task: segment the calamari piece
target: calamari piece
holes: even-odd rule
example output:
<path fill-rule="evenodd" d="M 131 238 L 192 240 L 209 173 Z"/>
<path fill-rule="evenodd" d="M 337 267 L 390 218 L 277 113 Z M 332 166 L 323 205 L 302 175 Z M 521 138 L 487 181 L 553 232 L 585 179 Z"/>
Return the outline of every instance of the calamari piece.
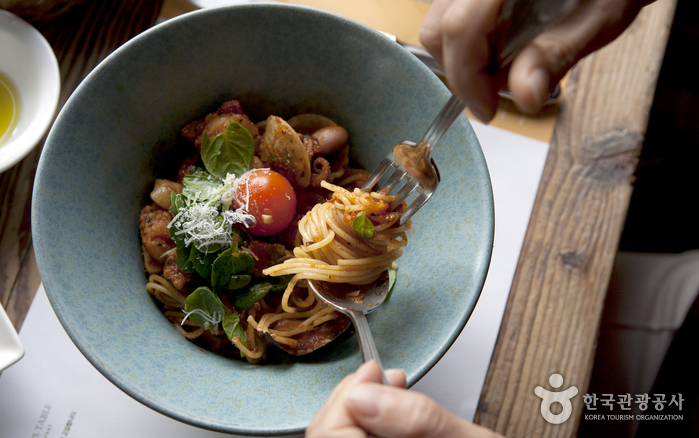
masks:
<path fill-rule="evenodd" d="M 271 115 L 267 120 L 265 131 L 260 148 L 260 158 L 269 165 L 271 169 L 281 174 L 295 186 L 299 188 L 305 188 L 310 184 L 311 174 L 311 165 L 309 156 L 298 134 L 289 124 L 279 117 Z"/>
<path fill-rule="evenodd" d="M 223 114 L 212 113 L 206 116 L 204 132 L 211 138 L 224 131 L 232 121 L 234 121 L 240 124 L 248 130 L 253 137 L 257 136 L 259 133 L 258 129 L 254 123 L 252 123 L 246 115 L 242 114 L 225 113 Z"/>
<path fill-rule="evenodd" d="M 325 158 L 321 157 L 316 157 L 313 162 L 312 167 L 311 186 L 316 187 L 320 187 L 322 181 L 326 181 L 330 182 L 331 176 L 331 170 L 329 162 Z"/>
<path fill-rule="evenodd" d="M 336 126 L 336 124 L 333 120 L 321 115 L 310 113 L 304 113 L 291 117 L 288 121 L 289 125 L 298 133 L 304 135 L 310 135 L 320 129 L 330 126 Z"/>
<path fill-rule="evenodd" d="M 164 209 L 169 210 L 171 206 L 171 192 L 181 193 L 182 189 L 182 184 L 164 179 L 157 179 L 156 178 L 153 191 L 149 194 L 152 200 Z"/>

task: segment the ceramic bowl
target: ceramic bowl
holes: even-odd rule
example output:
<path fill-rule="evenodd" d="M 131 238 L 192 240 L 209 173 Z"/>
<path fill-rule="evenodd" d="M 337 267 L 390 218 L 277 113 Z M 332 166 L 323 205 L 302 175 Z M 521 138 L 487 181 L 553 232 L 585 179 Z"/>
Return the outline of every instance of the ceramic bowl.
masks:
<path fill-rule="evenodd" d="M 4 10 L 0 10 L 0 82 L 0 93 L 4 93 L 9 84 L 16 103 L 13 116 L 14 120 L 8 130 L 3 129 L 0 133 L 0 172 L 5 171 L 26 156 L 42 139 L 53 121 L 59 100 L 60 88 L 60 74 L 56 58 L 50 45 L 36 29 L 18 17 Z"/>
<path fill-rule="evenodd" d="M 167 21 L 134 38 L 102 62 L 76 90 L 61 111 L 49 135 L 39 163 L 32 206 L 32 230 L 39 268 L 50 302 L 70 337 L 91 363 L 124 392 L 161 413 L 202 428 L 246 435 L 276 435 L 302 432 L 337 383 L 363 362 L 354 335 L 327 346 L 310 356 L 259 365 L 221 357 L 197 347 L 177 334 L 146 292 L 137 219 L 155 178 L 171 176 L 179 163 L 174 146 L 183 125 L 215 109 L 225 100 L 237 98 L 253 121 L 274 114 L 285 117 L 304 112 L 324 114 L 348 129 L 355 161 L 366 169 L 373 169 L 397 141 L 419 138 L 451 95 L 440 80 L 408 52 L 378 32 L 340 16 L 305 7 L 273 3 L 250 3 L 198 11 Z M 433 153 L 443 180 L 434 197 L 414 217 L 407 250 L 399 261 L 398 280 L 390 299 L 370 316 L 370 325 L 385 368 L 405 368 L 409 385 L 415 383 L 440 359 L 464 327 L 477 301 L 486 276 L 493 240 L 493 201 L 489 175 L 479 143 L 465 115 L 460 117 Z"/>

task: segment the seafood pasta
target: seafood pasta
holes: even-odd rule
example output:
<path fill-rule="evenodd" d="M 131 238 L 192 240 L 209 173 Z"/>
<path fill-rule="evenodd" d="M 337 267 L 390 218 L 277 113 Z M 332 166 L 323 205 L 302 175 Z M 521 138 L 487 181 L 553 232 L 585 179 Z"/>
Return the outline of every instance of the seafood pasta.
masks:
<path fill-rule="evenodd" d="M 314 114 L 301 114 L 286 120 L 274 115 L 254 124 L 235 100 L 223 103 L 219 109 L 184 126 L 181 134 L 193 152 L 180 166 L 176 180 L 156 179 L 150 197 L 153 202 L 142 209 L 139 222 L 145 270 L 148 276 L 147 291 L 156 298 L 163 312 L 182 336 L 220 354 L 245 357 L 251 363 L 263 362 L 270 337 L 292 355 L 303 355 L 329 343 L 350 324 L 348 317 L 322 305 L 308 289 L 305 279 L 332 281 L 360 300 L 362 287 L 372 284 L 392 268 L 407 242 L 406 233 L 410 225 L 397 226 L 400 212 L 388 212 L 391 195 L 359 190 L 369 173 L 349 166 L 349 137 L 347 131 L 328 118 Z"/>

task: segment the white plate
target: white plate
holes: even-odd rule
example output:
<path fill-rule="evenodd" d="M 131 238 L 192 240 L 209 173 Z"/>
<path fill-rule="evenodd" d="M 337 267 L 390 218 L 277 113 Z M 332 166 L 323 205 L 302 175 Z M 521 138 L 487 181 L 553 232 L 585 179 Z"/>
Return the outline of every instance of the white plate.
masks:
<path fill-rule="evenodd" d="M 3 308 L 0 304 L 0 371 L 1 371 L 13 364 L 23 357 L 24 353 L 24 350 L 18 335 Z"/>
<path fill-rule="evenodd" d="M 53 121 L 59 100 L 60 90 L 60 76 L 58 64 L 52 48 L 40 32 L 23 20 L 7 11 L 0 10 L 0 72 L 11 81 L 19 97 L 19 118 L 12 133 L 0 145 L 0 172 L 4 171 L 20 161 L 38 144 L 47 131 Z"/>

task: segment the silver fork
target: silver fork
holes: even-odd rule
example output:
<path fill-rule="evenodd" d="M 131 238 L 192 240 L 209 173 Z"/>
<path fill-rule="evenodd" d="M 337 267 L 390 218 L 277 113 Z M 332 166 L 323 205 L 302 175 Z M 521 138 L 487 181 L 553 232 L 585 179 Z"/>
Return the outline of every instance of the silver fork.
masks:
<path fill-rule="evenodd" d="M 453 94 L 418 143 L 404 141 L 397 143 L 377 167 L 363 185 L 362 190 L 368 191 L 373 189 L 384 175 L 393 168 L 393 172 L 379 190 L 390 194 L 403 180 L 404 184 L 394 196 L 390 205 L 391 211 L 413 194 L 418 194 L 401 215 L 399 225 L 404 224 L 425 204 L 435 191 L 440 179 L 437 167 L 430 155 L 431 149 L 435 146 L 457 118 L 466 109 L 466 105 Z M 499 29 L 496 33 L 497 37 L 492 44 L 492 58 L 487 71 L 493 74 L 510 62 L 521 49 L 544 30 L 566 17 L 579 5 L 580 0 L 505 0 L 501 8 L 497 24 Z"/>

